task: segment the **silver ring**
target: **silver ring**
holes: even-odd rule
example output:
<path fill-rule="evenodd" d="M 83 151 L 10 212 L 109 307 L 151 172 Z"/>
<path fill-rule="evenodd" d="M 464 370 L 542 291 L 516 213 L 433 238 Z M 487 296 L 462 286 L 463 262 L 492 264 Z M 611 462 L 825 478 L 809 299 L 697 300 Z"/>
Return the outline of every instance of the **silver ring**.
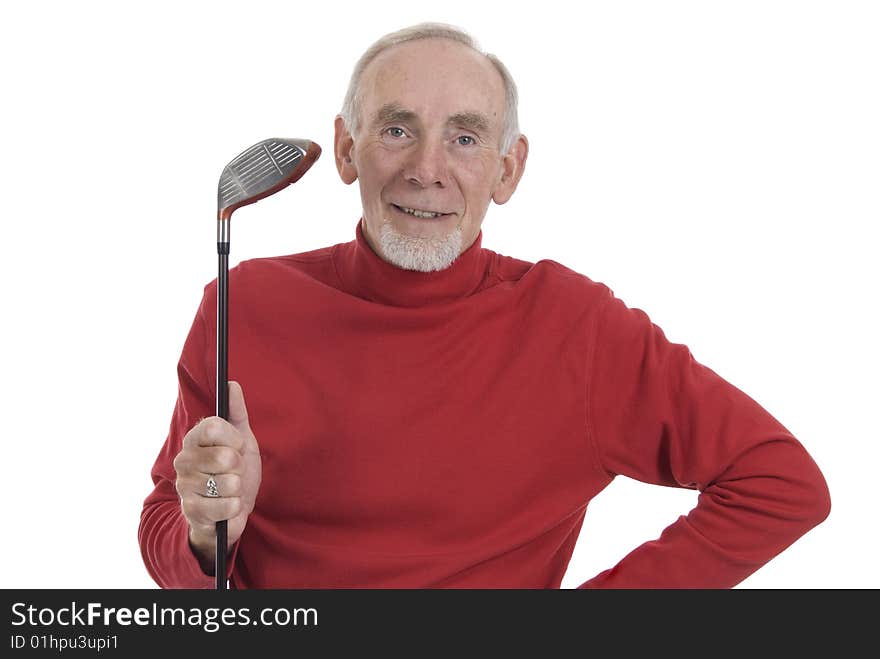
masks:
<path fill-rule="evenodd" d="M 207 497 L 221 497 L 213 474 L 211 474 L 207 480 L 206 485 Z"/>

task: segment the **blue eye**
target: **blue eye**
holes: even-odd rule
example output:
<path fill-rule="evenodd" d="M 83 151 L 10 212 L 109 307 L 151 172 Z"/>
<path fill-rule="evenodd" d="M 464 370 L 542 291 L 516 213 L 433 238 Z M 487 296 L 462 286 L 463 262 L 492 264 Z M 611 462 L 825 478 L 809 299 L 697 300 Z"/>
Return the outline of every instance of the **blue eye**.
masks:
<path fill-rule="evenodd" d="M 473 137 L 465 135 L 461 135 L 457 139 L 458 144 L 462 146 L 468 146 L 472 145 L 476 143 Z"/>
<path fill-rule="evenodd" d="M 386 133 L 393 137 L 397 138 L 405 136 L 405 132 L 402 128 L 398 127 L 391 127 L 386 129 Z"/>

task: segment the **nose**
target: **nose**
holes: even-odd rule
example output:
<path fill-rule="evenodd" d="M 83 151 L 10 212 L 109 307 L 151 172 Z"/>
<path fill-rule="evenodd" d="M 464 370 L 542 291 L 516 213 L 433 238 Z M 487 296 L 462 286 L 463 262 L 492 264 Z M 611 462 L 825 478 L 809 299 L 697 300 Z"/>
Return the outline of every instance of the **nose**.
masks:
<path fill-rule="evenodd" d="M 403 174 L 406 180 L 423 188 L 434 187 L 445 187 L 448 183 L 448 170 L 447 155 L 442 141 L 423 139 L 410 151 L 410 156 L 405 163 Z"/>

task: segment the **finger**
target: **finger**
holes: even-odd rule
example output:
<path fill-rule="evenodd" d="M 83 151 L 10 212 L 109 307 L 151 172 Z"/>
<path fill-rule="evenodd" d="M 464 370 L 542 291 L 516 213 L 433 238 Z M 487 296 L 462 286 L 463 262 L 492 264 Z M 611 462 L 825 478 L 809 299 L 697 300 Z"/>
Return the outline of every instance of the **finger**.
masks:
<path fill-rule="evenodd" d="M 236 381 L 229 381 L 230 401 L 230 412 L 229 419 L 233 426 L 237 428 L 241 434 L 243 441 L 243 446 L 241 450 L 243 455 L 249 453 L 259 455 L 260 451 L 258 443 L 249 424 L 249 419 L 247 409 L 245 404 L 243 391 L 240 384 Z"/>
<path fill-rule="evenodd" d="M 247 410 L 241 385 L 236 381 L 229 381 L 229 422 L 240 431 L 248 431 L 250 430 Z"/>
<path fill-rule="evenodd" d="M 242 474 L 244 469 L 244 460 L 241 454 L 231 448 L 218 446 L 219 447 L 200 447 L 185 449 L 175 457 L 173 465 L 178 478 L 196 477 L 205 479 L 211 474 Z"/>
<path fill-rule="evenodd" d="M 241 497 L 226 497 L 214 498 L 204 497 L 195 494 L 191 494 L 182 498 L 181 503 L 184 515 L 189 523 L 194 526 L 207 527 L 219 521 L 234 519 L 241 511 Z"/>
<path fill-rule="evenodd" d="M 203 474 L 199 473 L 177 479 L 177 493 L 182 496 L 195 495 L 208 498 L 216 498 L 209 495 L 208 481 L 212 474 Z M 238 474 L 225 473 L 221 474 L 213 474 L 215 486 L 220 498 L 241 496 L 242 486 L 242 479 Z"/>
<path fill-rule="evenodd" d="M 199 446 L 203 447 L 218 446 L 227 446 L 239 452 L 243 451 L 244 441 L 240 432 L 231 424 L 223 418 L 216 416 L 203 418 L 185 435 L 182 446 L 187 447 Z"/>
<path fill-rule="evenodd" d="M 241 454 L 230 448 L 223 446 L 202 447 L 192 465 L 192 473 L 197 473 L 206 477 L 211 474 L 240 474 L 243 470 L 244 462 Z"/>

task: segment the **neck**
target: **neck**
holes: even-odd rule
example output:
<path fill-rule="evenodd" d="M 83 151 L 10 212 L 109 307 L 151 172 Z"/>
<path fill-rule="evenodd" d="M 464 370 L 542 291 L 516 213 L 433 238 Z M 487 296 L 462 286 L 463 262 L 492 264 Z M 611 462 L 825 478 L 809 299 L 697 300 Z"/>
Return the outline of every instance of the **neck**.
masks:
<path fill-rule="evenodd" d="M 341 245 L 334 258 L 343 284 L 355 295 L 371 301 L 393 306 L 408 307 L 427 306 L 451 302 L 466 297 L 480 289 L 488 270 L 491 252 L 481 248 L 482 230 L 469 245 L 454 257 L 449 265 L 441 270 L 427 272 L 402 268 L 381 257 L 363 230 L 363 219 L 357 224 L 355 241 Z"/>

